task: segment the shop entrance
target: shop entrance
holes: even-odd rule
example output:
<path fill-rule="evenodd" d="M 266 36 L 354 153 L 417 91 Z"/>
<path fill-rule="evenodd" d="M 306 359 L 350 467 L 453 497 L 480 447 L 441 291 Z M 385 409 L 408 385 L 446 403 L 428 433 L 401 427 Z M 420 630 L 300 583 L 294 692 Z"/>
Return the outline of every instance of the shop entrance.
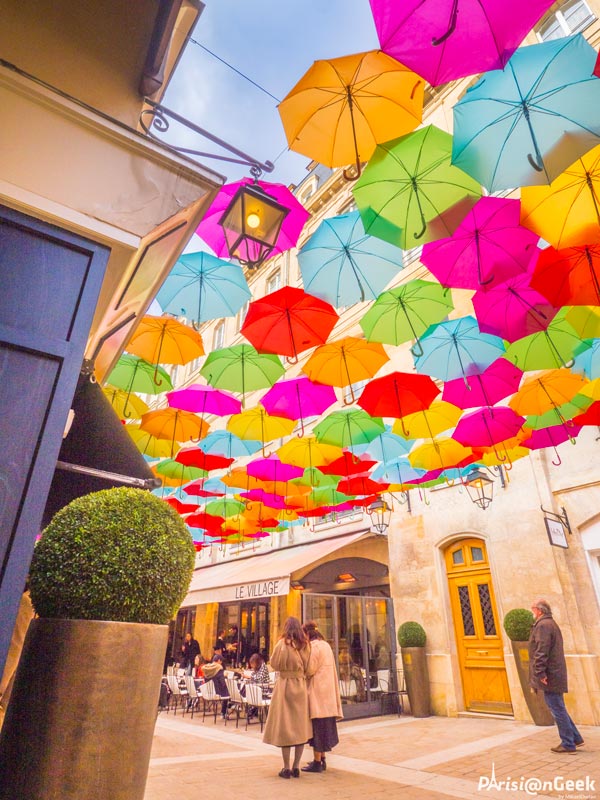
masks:
<path fill-rule="evenodd" d="M 267 661 L 270 653 L 269 628 L 270 599 L 262 600 L 231 603 L 223 603 L 219 605 L 218 623 L 218 632 L 225 631 L 226 651 L 225 655 L 229 665 L 238 666 L 246 665 L 251 655 L 257 652 Z"/>
<path fill-rule="evenodd" d="M 464 696 L 465 708 L 471 711 L 506 714 L 513 714 L 507 678 L 489 565 L 484 542 L 478 539 L 466 539 L 452 544 L 445 552 L 446 565 Z"/>

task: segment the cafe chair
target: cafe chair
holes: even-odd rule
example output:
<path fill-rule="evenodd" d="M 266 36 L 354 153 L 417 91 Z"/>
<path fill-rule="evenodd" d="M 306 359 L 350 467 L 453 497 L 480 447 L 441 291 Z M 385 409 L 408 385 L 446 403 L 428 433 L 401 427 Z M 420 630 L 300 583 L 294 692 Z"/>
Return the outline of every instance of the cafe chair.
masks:
<path fill-rule="evenodd" d="M 249 723 L 250 709 L 256 707 L 261 733 L 263 730 L 264 722 L 271 701 L 263 696 L 262 688 L 258 684 L 252 683 L 247 683 L 245 687 L 246 722 L 246 731 Z"/>

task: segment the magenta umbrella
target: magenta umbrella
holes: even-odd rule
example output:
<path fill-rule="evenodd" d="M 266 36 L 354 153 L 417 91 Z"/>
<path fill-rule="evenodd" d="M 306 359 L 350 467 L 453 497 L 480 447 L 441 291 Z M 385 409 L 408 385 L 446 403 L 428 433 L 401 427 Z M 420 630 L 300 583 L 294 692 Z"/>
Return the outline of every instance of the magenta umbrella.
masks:
<path fill-rule="evenodd" d="M 568 440 L 575 445 L 575 440 L 581 430 L 581 426 L 569 421 L 566 425 L 561 424 L 533 431 L 531 436 L 523 441 L 521 446 L 534 450 L 553 447 L 557 460 L 550 462 L 558 467 L 562 462 L 556 446 Z"/>
<path fill-rule="evenodd" d="M 472 299 L 473 306 L 480 330 L 486 333 L 493 334 L 511 342 L 546 329 L 558 311 L 544 296 L 530 286 L 531 274 L 525 273 L 511 278 L 491 288 L 486 287 L 476 292 Z"/>
<path fill-rule="evenodd" d="M 478 447 L 493 447 L 497 444 L 516 435 L 525 422 L 525 418 L 515 413 L 512 408 L 500 406 L 498 407 L 485 407 L 469 413 L 462 417 L 455 430 L 452 438 L 465 446 Z M 497 452 L 496 455 L 500 460 L 504 460 Z"/>
<path fill-rule="evenodd" d="M 253 489 L 246 492 L 240 493 L 240 497 L 251 502 L 260 502 L 267 507 L 282 510 L 293 507 L 287 504 L 281 495 L 270 493 L 262 489 Z"/>
<path fill-rule="evenodd" d="M 479 289 L 483 286 L 493 286 L 514 276 L 525 273 L 537 252 L 536 245 L 539 237 L 520 225 L 520 201 L 487 196 L 480 198 L 451 236 L 425 245 L 420 259 L 443 286 L 470 289 Z"/>
<path fill-rule="evenodd" d="M 184 388 L 166 393 L 167 400 L 170 407 L 203 415 L 206 413 L 221 416 L 232 414 L 237 414 L 241 412 L 241 403 L 237 398 L 226 392 L 207 385 L 193 384 Z"/>
<path fill-rule="evenodd" d="M 465 379 L 460 378 L 445 382 L 441 399 L 463 409 L 485 406 L 491 406 L 517 391 L 523 372 L 510 362 L 503 358 L 499 358 L 479 374 L 468 375 Z"/>
<path fill-rule="evenodd" d="M 269 456 L 261 459 L 257 459 L 249 463 L 246 468 L 247 474 L 259 480 L 275 482 L 286 482 L 303 475 L 304 469 L 299 467 L 283 463 L 275 453 Z"/>
<path fill-rule="evenodd" d="M 310 215 L 286 186 L 258 180 L 258 186 L 267 194 L 289 210 L 284 219 L 275 245 L 269 255 L 275 255 L 295 246 L 301 231 Z M 245 178 L 240 181 L 222 186 L 196 230 L 197 234 L 210 246 L 219 257 L 230 257 L 224 232 L 219 222 L 239 189 L 243 185 L 255 184 L 252 178 Z M 252 243 L 248 243 L 248 257 L 243 260 L 253 261 L 258 254 L 250 251 Z"/>
<path fill-rule="evenodd" d="M 413 70 L 435 86 L 459 78 L 494 69 L 502 69 L 527 34 L 552 4 L 552 0 L 448 0 L 369 0 L 382 50 Z"/>
<path fill-rule="evenodd" d="M 309 378 L 304 376 L 275 383 L 259 401 L 268 414 L 301 421 L 300 437 L 304 436 L 304 419 L 321 414 L 337 401 L 333 387 L 312 382 Z"/>

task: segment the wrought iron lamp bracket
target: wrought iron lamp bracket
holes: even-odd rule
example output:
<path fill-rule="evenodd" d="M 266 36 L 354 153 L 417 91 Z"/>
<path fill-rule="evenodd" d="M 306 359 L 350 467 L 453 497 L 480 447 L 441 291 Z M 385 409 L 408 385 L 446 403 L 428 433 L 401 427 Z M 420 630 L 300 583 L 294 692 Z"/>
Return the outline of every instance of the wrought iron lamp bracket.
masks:
<path fill-rule="evenodd" d="M 553 518 L 561 523 L 569 534 L 572 535 L 572 531 L 568 517 L 566 509 L 562 506 L 561 509 L 562 513 L 561 514 L 551 511 L 549 511 L 543 508 L 543 505 L 540 505 L 540 509 L 544 514 Z"/>

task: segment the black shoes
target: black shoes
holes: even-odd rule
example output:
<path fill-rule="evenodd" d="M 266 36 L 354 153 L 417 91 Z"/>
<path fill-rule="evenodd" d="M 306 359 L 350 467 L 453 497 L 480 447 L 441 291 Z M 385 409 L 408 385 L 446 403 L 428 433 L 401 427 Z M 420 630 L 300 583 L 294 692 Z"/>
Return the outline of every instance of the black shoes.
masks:
<path fill-rule="evenodd" d="M 292 775 L 292 770 L 283 768 L 279 773 L 278 772 L 279 777 L 286 779 L 290 779 Z"/>
<path fill-rule="evenodd" d="M 322 767 L 322 771 L 325 771 L 327 767 L 326 765 L 326 761 L 325 757 L 322 757 L 321 762 Z"/>
<path fill-rule="evenodd" d="M 292 777 L 297 778 L 301 777 L 300 776 L 300 772 L 299 768 L 296 767 L 291 770 L 292 774 Z"/>
<path fill-rule="evenodd" d="M 584 740 L 582 740 L 580 741 L 575 743 L 576 748 L 583 747 L 585 744 Z"/>
<path fill-rule="evenodd" d="M 305 772 L 320 773 L 324 771 L 324 767 L 322 763 L 317 761 L 313 760 L 308 765 L 301 768 L 302 771 Z"/>

